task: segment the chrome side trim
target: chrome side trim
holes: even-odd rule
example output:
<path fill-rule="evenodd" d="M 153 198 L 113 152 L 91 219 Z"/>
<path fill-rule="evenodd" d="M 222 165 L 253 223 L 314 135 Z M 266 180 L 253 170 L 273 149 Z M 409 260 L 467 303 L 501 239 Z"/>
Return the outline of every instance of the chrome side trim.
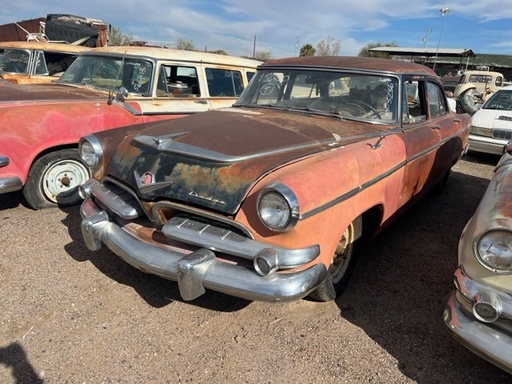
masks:
<path fill-rule="evenodd" d="M 0 167 L 4 167 L 10 164 L 10 158 L 7 156 L 0 155 Z"/>
<path fill-rule="evenodd" d="M 23 187 L 23 184 L 20 178 L 14 176 L 10 177 L 0 178 L 0 194 L 7 193 L 19 190 Z"/>
<path fill-rule="evenodd" d="M 99 250 L 103 244 L 128 263 L 144 272 L 156 275 L 171 280 L 177 281 L 180 293 L 184 300 L 192 300 L 204 293 L 204 289 L 209 289 L 249 300 L 288 302 L 298 300 L 306 296 L 319 285 L 328 274 L 325 265 L 321 263 L 316 264 L 309 268 L 295 273 L 274 273 L 270 275 L 260 276 L 256 272 L 242 266 L 222 262 L 212 257 L 213 252 L 202 248 L 187 254 L 184 250 L 171 247 L 162 248 L 136 239 L 110 220 L 107 213 L 94 204 L 90 198 L 83 202 L 80 211 L 83 219 L 81 228 L 85 243 L 90 250 Z"/>

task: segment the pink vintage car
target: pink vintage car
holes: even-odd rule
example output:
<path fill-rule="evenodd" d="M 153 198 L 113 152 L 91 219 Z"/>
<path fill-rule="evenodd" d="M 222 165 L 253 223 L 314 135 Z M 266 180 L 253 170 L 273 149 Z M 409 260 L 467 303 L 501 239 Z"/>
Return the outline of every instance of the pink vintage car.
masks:
<path fill-rule="evenodd" d="M 22 189 L 28 205 L 36 209 L 59 205 L 72 205 L 81 201 L 76 188 L 90 177 L 89 169 L 82 163 L 78 154 L 78 140 L 83 135 L 126 125 L 180 117 L 194 113 L 232 105 L 245 87 L 259 62 L 252 60 L 208 53 L 157 48 L 124 46 L 97 48 L 82 53 L 56 82 L 51 84 L 33 84 L 5 85 L 0 87 L 0 194 Z"/>
<path fill-rule="evenodd" d="M 407 62 L 357 57 L 302 57 L 268 61 L 259 67 L 255 76 L 233 107 L 210 111 L 176 120 L 129 127 L 87 136 L 81 139 L 81 157 L 91 168 L 93 177 L 80 188 L 84 201 L 81 208 L 83 237 L 88 248 L 96 251 L 105 245 L 127 262 L 145 272 L 177 281 L 183 300 L 193 300 L 209 289 L 251 300 L 290 301 L 310 295 L 320 301 L 334 300 L 345 286 L 357 256 L 357 246 L 379 232 L 410 204 L 431 190 L 440 191 L 447 181 L 451 168 L 467 150 L 470 116 L 451 112 L 440 79 L 427 67 Z"/>

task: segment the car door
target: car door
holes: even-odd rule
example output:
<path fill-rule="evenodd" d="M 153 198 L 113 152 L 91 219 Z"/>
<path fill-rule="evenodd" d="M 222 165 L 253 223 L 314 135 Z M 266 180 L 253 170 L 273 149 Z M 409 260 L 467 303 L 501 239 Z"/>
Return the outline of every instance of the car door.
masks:
<path fill-rule="evenodd" d="M 429 105 L 428 88 L 427 82 L 425 78 L 417 77 L 403 78 L 402 105 L 402 135 L 406 151 L 406 157 L 404 167 L 404 173 L 403 184 L 400 199 L 402 204 L 404 204 L 425 188 L 432 177 L 432 170 L 436 161 L 436 157 L 440 142 L 440 136 L 437 129 L 432 127 L 442 122 L 433 120 Z"/>
<path fill-rule="evenodd" d="M 444 90 L 440 84 L 432 79 L 427 82 L 427 87 L 431 128 L 437 135 L 439 139 L 439 148 L 436 155 L 436 160 L 431 175 L 431 179 L 436 180 L 442 179 L 447 172 L 447 164 L 452 165 L 457 159 L 457 154 L 461 153 L 462 144 L 459 132 L 462 122 L 460 116 L 452 112 L 449 107 Z"/>

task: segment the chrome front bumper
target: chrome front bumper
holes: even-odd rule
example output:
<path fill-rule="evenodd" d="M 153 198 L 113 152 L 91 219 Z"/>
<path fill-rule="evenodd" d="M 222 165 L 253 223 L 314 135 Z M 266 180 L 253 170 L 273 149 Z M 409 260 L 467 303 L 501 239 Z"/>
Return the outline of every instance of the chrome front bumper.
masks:
<path fill-rule="evenodd" d="M 496 324 L 481 322 L 475 318 L 470 309 L 471 303 L 475 298 L 477 292 L 489 291 L 491 289 L 472 280 L 468 277 L 464 275 L 463 271 L 459 268 L 454 275 L 454 281 L 457 289 L 451 292 L 446 303 L 443 315 L 444 321 L 449 328 L 455 339 L 472 352 L 483 358 L 507 372 L 512 374 L 512 334 L 506 329 L 510 329 L 512 303 L 510 297 L 503 304 L 503 314 L 505 320 L 497 319 Z M 505 323 L 505 326 L 500 326 L 499 322 Z M 498 293 L 503 298 L 507 298 L 503 294 Z"/>
<path fill-rule="evenodd" d="M 495 155 L 502 155 L 504 151 L 504 147 L 508 140 L 502 140 L 494 139 L 490 137 L 479 136 L 470 134 L 468 139 L 469 145 L 469 151 L 481 153 L 485 153 Z"/>
<path fill-rule="evenodd" d="M 327 274 L 325 264 L 319 263 L 299 272 L 259 274 L 254 269 L 221 261 L 216 257 L 215 252 L 204 247 L 198 247 L 194 252 L 189 252 L 182 248 L 170 246 L 160 246 L 142 241 L 132 236 L 111 220 L 107 211 L 100 209 L 91 198 L 86 198 L 81 207 L 82 223 L 81 227 L 84 240 L 88 249 L 95 251 L 100 249 L 103 244 L 128 263 L 144 272 L 156 275 L 177 282 L 183 300 L 192 300 L 205 293 L 205 289 L 209 289 L 249 300 L 264 301 L 279 301 L 286 302 L 298 300 L 306 296 L 317 287 Z M 241 247 L 233 240 L 232 245 L 235 249 Z"/>

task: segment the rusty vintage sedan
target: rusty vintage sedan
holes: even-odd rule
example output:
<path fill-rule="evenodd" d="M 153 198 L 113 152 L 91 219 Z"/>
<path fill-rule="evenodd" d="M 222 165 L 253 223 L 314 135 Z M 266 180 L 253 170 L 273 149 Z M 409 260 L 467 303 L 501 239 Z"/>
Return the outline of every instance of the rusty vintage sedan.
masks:
<path fill-rule="evenodd" d="M 80 147 L 82 159 L 91 167 L 92 177 L 80 189 L 84 201 L 81 207 L 83 237 L 89 250 L 99 250 L 104 244 L 128 263 L 145 272 L 177 281 L 183 300 L 194 300 L 208 289 L 251 300 L 274 301 L 294 301 L 309 295 L 320 302 L 334 300 L 345 287 L 356 259 L 358 246 L 378 233 L 412 202 L 431 190 L 442 190 L 451 168 L 467 150 L 470 115 L 458 115 L 450 110 L 440 79 L 427 67 L 412 63 L 383 59 L 348 57 L 302 57 L 268 61 L 259 67 L 250 84 L 233 107 L 210 111 L 173 121 L 133 126 L 82 137 Z"/>
<path fill-rule="evenodd" d="M 452 335 L 463 345 L 473 352 L 506 371 L 512 375 L 512 207 L 511 203 L 512 181 L 512 140 L 505 147 L 505 152 L 495 168 L 493 176 L 475 213 L 466 225 L 459 242 L 458 259 L 459 266 L 453 275 L 454 289 L 448 296 L 444 313 L 444 320 Z"/>

